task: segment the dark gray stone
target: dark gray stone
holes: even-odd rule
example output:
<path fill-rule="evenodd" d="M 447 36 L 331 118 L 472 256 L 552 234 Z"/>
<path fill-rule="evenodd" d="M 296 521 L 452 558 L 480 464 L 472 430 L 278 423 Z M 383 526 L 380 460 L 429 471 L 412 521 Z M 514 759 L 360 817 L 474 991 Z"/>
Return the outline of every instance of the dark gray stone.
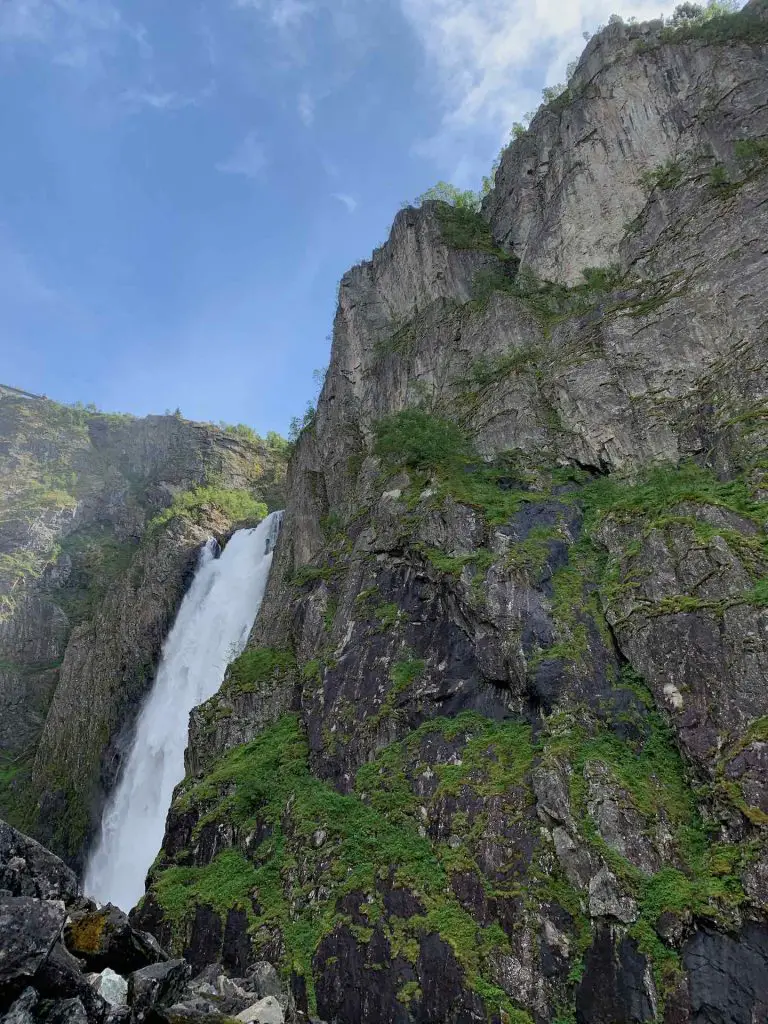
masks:
<path fill-rule="evenodd" d="M 66 912 L 63 903 L 42 901 L 28 897 L 2 897 L 0 901 L 0 1001 L 4 994 L 12 995 L 34 976 L 46 960 L 60 935 L 66 919 Z"/>
<path fill-rule="evenodd" d="M 18 831 L 4 821 L 0 821 L 0 888 L 15 896 L 26 896 L 48 900 L 62 900 L 68 904 L 76 900 L 79 894 L 79 887 L 75 873 L 57 857 L 34 840 Z"/>
<path fill-rule="evenodd" d="M 191 970 L 187 961 L 177 959 L 151 965 L 143 968 L 131 974 L 128 980 L 128 1001 L 137 1020 L 143 1020 L 150 1009 L 159 1004 L 170 1005 L 183 997 L 186 985 L 190 978 Z"/>
<path fill-rule="evenodd" d="M 33 987 L 28 987 L 22 994 L 12 1005 L 8 1011 L 2 1018 L 3 1024 L 34 1024 L 36 1018 L 35 1013 L 39 1000 L 39 996 Z"/>
<path fill-rule="evenodd" d="M 683 963 L 688 973 L 691 1004 L 693 1013 L 692 1024 L 748 1024 L 768 1020 L 768 930 L 765 926 L 750 924 L 736 937 L 713 931 L 701 930 L 691 937 L 684 950 Z"/>

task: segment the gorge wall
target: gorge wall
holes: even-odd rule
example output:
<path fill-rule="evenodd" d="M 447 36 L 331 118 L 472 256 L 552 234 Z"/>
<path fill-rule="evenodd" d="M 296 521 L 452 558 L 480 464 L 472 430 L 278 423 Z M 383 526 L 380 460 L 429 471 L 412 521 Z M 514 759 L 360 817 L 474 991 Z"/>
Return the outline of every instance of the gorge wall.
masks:
<path fill-rule="evenodd" d="M 290 466 L 287 510 L 266 597 L 250 643 L 216 697 L 193 714 L 186 769 L 137 921 L 197 966 L 218 960 L 237 973 L 261 957 L 282 964 L 299 1006 L 329 1022 L 697 1022 L 750 1024 L 768 1014 L 768 784 L 768 245 L 768 10 L 753 0 L 742 13 L 683 28 L 611 25 L 590 42 L 565 94 L 543 109 L 506 151 L 480 215 L 433 201 L 397 214 L 389 241 L 341 280 L 331 362 L 314 421 L 303 432 Z"/>
<path fill-rule="evenodd" d="M 257 522 L 270 507 L 282 506 L 286 448 L 275 437 L 270 444 L 175 416 L 134 417 L 99 414 L 0 387 L 0 815 L 32 833 L 76 866 L 82 865 L 88 842 L 116 777 L 141 700 L 150 685 L 161 647 L 195 566 L 200 547 L 211 534 L 223 541 L 237 524 Z"/>

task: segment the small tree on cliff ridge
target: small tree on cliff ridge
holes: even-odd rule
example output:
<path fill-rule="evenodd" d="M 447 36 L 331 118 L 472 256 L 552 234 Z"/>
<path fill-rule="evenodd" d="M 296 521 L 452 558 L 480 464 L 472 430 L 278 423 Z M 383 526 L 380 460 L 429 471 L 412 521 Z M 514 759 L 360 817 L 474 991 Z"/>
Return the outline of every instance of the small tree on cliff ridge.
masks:
<path fill-rule="evenodd" d="M 416 198 L 417 206 L 428 200 L 442 201 L 458 209 L 477 211 L 480 205 L 480 198 L 477 193 L 471 190 L 461 190 L 446 181 L 439 181 L 438 183 Z"/>

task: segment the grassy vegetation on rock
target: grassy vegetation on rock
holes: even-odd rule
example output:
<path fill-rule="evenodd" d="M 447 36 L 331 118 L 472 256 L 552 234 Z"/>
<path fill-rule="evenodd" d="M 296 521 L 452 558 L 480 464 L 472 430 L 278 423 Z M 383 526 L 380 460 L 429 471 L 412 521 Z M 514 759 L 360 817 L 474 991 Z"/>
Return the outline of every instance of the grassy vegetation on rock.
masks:
<path fill-rule="evenodd" d="M 269 837 L 246 856 L 238 850 L 222 851 L 208 867 L 167 867 L 154 875 L 152 891 L 180 939 L 196 905 L 207 904 L 222 913 L 235 906 L 247 912 L 255 946 L 277 927 L 285 944 L 284 970 L 295 970 L 307 979 L 311 1006 L 314 1002 L 311 960 L 321 938 L 347 919 L 337 908 L 337 900 L 346 893 L 361 892 L 373 896 L 370 913 L 377 916 L 377 881 L 394 871 L 396 883 L 412 890 L 424 907 L 424 913 L 391 926 L 405 930 L 391 940 L 414 959 L 418 954 L 418 936 L 436 930 L 451 946 L 471 985 L 496 1007 L 512 1012 L 516 1009 L 487 975 L 489 954 L 509 944 L 499 927 L 482 928 L 459 905 L 450 889 L 442 862 L 430 841 L 419 834 L 415 798 L 402 773 L 403 744 L 394 745 L 359 773 L 355 795 L 344 796 L 310 773 L 307 743 L 296 717 L 288 715 L 252 743 L 229 752 L 201 782 L 189 787 L 177 807 L 204 807 L 204 820 L 227 820 L 244 832 L 258 823 L 269 828 Z M 490 722 L 474 714 L 430 724 L 404 741 L 414 745 L 428 730 L 467 737 L 463 764 L 445 766 L 442 785 L 452 792 L 465 778 L 496 793 L 526 771 L 532 755 L 528 727 Z M 320 828 L 326 835 L 321 850 L 311 841 Z M 412 677 L 417 666 L 411 661 L 402 674 Z"/>
<path fill-rule="evenodd" d="M 227 693 L 237 692 L 239 693 L 254 692 L 263 688 L 265 684 L 279 685 L 292 677 L 296 669 L 295 657 L 288 651 L 265 648 L 253 648 L 245 651 L 233 661 L 228 671 L 224 688 Z"/>
<path fill-rule="evenodd" d="M 150 527 L 158 529 L 177 517 L 182 517 L 195 521 L 204 510 L 213 509 L 221 513 L 237 524 L 244 523 L 255 525 L 267 516 L 268 512 L 266 504 L 260 501 L 249 491 L 228 489 L 214 486 L 201 486 L 175 495 L 172 504 L 152 520 Z"/>

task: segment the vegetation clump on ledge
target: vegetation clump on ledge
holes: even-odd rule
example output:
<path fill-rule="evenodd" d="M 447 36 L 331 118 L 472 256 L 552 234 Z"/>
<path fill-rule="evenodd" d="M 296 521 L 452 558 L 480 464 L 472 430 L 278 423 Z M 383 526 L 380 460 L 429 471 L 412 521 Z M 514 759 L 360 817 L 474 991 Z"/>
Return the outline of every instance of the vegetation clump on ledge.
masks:
<path fill-rule="evenodd" d="M 234 490 L 208 485 L 198 487 L 175 495 L 172 504 L 151 521 L 150 528 L 160 528 L 178 516 L 195 521 L 204 510 L 213 509 L 223 514 L 234 523 L 247 523 L 255 526 L 269 514 L 266 503 L 257 500 L 254 495 L 245 490 Z"/>
<path fill-rule="evenodd" d="M 296 670 L 296 661 L 293 655 L 288 651 L 265 648 L 253 648 L 243 652 L 230 665 L 224 686 L 225 692 L 253 692 L 261 688 L 264 684 L 271 683 L 277 685 L 289 679 Z"/>

